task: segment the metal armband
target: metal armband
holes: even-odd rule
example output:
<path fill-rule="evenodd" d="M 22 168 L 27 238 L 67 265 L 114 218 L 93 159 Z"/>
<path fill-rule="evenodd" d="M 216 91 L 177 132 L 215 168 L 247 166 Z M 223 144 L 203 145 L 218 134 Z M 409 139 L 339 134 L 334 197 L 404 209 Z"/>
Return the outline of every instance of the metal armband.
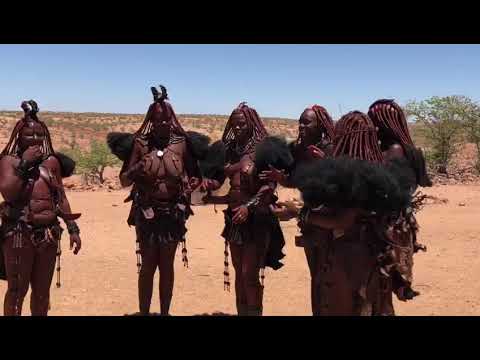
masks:
<path fill-rule="evenodd" d="M 78 226 L 75 221 L 71 221 L 67 223 L 67 229 L 69 234 L 71 235 L 76 234 L 80 234 L 80 230 Z"/>
<path fill-rule="evenodd" d="M 32 174 L 32 168 L 28 165 L 27 161 L 26 161 L 22 159 L 19 164 L 15 169 L 16 174 L 22 179 L 24 180 L 28 180 L 31 176 Z"/>
<path fill-rule="evenodd" d="M 245 205 L 248 209 L 248 210 L 252 210 L 253 209 L 259 205 L 260 201 L 259 197 L 256 196 L 254 197 L 248 201 Z"/>

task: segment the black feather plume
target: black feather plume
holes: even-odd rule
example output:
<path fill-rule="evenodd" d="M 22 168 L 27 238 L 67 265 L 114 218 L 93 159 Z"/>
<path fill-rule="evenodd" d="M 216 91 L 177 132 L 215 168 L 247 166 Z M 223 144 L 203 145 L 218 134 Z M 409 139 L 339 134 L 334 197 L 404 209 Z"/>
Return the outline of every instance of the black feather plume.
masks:
<path fill-rule="evenodd" d="M 73 159 L 66 155 L 62 153 L 58 152 L 57 151 L 54 155 L 60 163 L 61 173 L 62 178 L 66 178 L 71 176 L 74 172 L 75 171 L 76 163 Z"/>
<path fill-rule="evenodd" d="M 395 173 L 399 168 L 392 171 L 388 167 L 370 162 L 343 157 L 334 159 L 323 159 L 300 166 L 295 173 L 294 183 L 299 189 L 307 206 L 316 207 L 323 204 L 329 207 L 338 208 L 358 208 L 383 214 L 399 211 L 409 205 L 411 200 L 411 193 L 408 188 L 406 177 L 398 178 Z"/>
<path fill-rule="evenodd" d="M 200 160 L 204 159 L 207 155 L 211 138 L 206 135 L 193 131 L 187 131 L 188 140 L 187 141 L 190 150 L 195 158 Z"/>
<path fill-rule="evenodd" d="M 226 159 L 226 148 L 224 144 L 220 139 L 212 144 L 208 147 L 208 151 L 203 159 L 199 161 L 199 166 L 203 177 L 213 179 L 217 179 L 222 177 L 224 172 L 224 168 Z"/>
<path fill-rule="evenodd" d="M 284 138 L 276 136 L 268 136 L 256 146 L 255 157 L 255 164 L 258 172 L 269 169 L 269 165 L 279 170 L 289 171 L 291 168 L 294 162 L 293 156 L 289 145 Z"/>
<path fill-rule="evenodd" d="M 130 133 L 112 132 L 107 134 L 107 143 L 112 153 L 116 156 L 123 161 L 127 161 L 130 156 L 134 143 L 134 135 Z"/>

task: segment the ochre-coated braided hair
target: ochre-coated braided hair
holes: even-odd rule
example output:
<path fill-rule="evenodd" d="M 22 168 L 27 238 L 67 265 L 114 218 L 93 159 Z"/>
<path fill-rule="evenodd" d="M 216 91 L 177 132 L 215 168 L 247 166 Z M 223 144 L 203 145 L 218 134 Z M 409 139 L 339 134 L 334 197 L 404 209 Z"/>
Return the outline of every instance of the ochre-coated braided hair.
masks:
<path fill-rule="evenodd" d="M 334 124 L 332 119 L 327 110 L 323 107 L 319 105 L 314 105 L 311 107 L 306 109 L 312 109 L 315 113 L 317 118 L 318 126 L 322 128 L 327 138 L 330 142 L 334 142 Z"/>
<path fill-rule="evenodd" d="M 383 155 L 379 146 L 376 129 L 372 122 L 366 114 L 358 111 L 352 111 L 341 117 L 335 126 L 335 144 L 334 157 L 347 156 L 357 159 L 379 163 L 383 162 Z"/>
<path fill-rule="evenodd" d="M 388 136 L 403 146 L 415 146 L 410 136 L 405 114 L 398 104 L 393 100 L 385 99 L 381 99 L 372 104 L 369 109 L 368 114 L 374 125 L 384 132 Z"/>
<path fill-rule="evenodd" d="M 401 108 L 394 100 L 388 99 L 382 99 L 376 101 L 370 106 L 368 114 L 374 124 L 378 129 L 382 137 L 380 141 L 385 142 L 389 145 L 392 143 L 397 143 L 402 147 L 406 157 L 415 172 L 417 185 L 425 187 L 433 186 L 426 169 L 426 163 L 422 150 L 416 148 L 410 135 L 405 114 Z"/>
<path fill-rule="evenodd" d="M 28 109 L 31 111 L 26 111 L 24 117 L 17 122 L 13 130 L 9 140 L 2 152 L 0 156 L 8 155 L 15 156 L 20 156 L 19 142 L 22 130 L 27 124 L 31 122 L 35 122 L 39 124 L 43 129 L 45 134 L 43 143 L 41 147 L 42 154 L 47 157 L 55 153 L 53 147 L 50 133 L 45 123 L 38 118 L 37 114 L 39 110 L 36 102 L 32 100 L 22 102 L 22 107 L 24 110 Z"/>
<path fill-rule="evenodd" d="M 234 114 L 242 113 L 246 120 L 250 133 L 250 137 L 248 142 L 243 150 L 244 154 L 254 151 L 255 146 L 269 135 L 256 110 L 250 107 L 245 102 L 241 102 L 235 110 L 234 109 L 227 122 L 224 132 L 222 136 L 222 140 L 228 152 L 232 150 L 236 143 L 234 129 L 232 125 L 232 119 Z"/>
<path fill-rule="evenodd" d="M 178 120 L 171 104 L 167 102 L 168 98 L 165 87 L 162 86 L 162 92 L 161 96 L 154 96 L 155 101 L 150 105 L 144 120 L 141 126 L 135 134 L 135 137 L 146 137 L 150 136 L 152 127 L 152 119 L 154 116 L 163 117 L 168 117 L 171 121 L 170 143 L 175 143 L 187 138 L 187 135 L 185 131 Z"/>

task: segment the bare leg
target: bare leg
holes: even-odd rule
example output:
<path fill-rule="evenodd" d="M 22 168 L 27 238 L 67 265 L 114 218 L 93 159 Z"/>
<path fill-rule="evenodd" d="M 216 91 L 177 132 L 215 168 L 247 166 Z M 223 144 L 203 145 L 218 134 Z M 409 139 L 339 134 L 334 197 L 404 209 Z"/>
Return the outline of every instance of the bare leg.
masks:
<path fill-rule="evenodd" d="M 28 291 L 32 269 L 34 256 L 34 250 L 31 244 L 24 240 L 22 249 L 13 249 L 13 236 L 9 236 L 4 241 L 3 245 L 4 257 L 8 286 L 4 302 L 4 316 L 20 316 L 22 311 L 23 301 Z M 20 263 L 16 264 L 18 254 L 20 258 Z"/>
<path fill-rule="evenodd" d="M 261 315 L 263 308 L 263 287 L 260 283 L 259 278 L 261 259 L 264 253 L 264 246 L 253 242 L 251 243 L 246 243 L 243 245 L 242 274 L 246 295 L 250 315 Z"/>
<path fill-rule="evenodd" d="M 50 288 L 55 268 L 57 248 L 56 246 L 49 246 L 45 248 L 37 250 L 34 257 L 33 267 L 31 277 L 31 286 L 32 290 L 31 297 L 31 310 L 32 316 L 47 316 L 48 312 L 50 293 Z"/>
<path fill-rule="evenodd" d="M 230 250 L 232 258 L 232 263 L 235 270 L 235 284 L 236 300 L 237 312 L 239 316 L 243 316 L 247 315 L 247 300 L 242 273 L 243 246 L 236 245 L 234 244 L 230 244 Z"/>
<path fill-rule="evenodd" d="M 170 243 L 165 245 L 161 244 L 159 250 L 158 263 L 160 274 L 160 282 L 159 287 L 161 310 L 161 315 L 168 315 L 169 313 L 170 306 L 173 293 L 174 279 L 174 264 L 175 254 L 177 247 L 178 243 Z"/>
<path fill-rule="evenodd" d="M 310 283 L 311 287 L 311 303 L 312 313 L 314 316 L 318 314 L 317 307 L 317 289 L 316 278 L 318 257 L 317 254 L 317 248 L 313 246 L 305 244 L 304 248 L 311 279 Z"/>
<path fill-rule="evenodd" d="M 158 263 L 158 247 L 152 247 L 142 246 L 141 251 L 142 260 L 142 264 L 139 276 L 138 284 L 139 294 L 139 306 L 141 315 L 149 315 L 150 311 L 151 300 L 153 291 L 153 281 L 155 273 Z"/>

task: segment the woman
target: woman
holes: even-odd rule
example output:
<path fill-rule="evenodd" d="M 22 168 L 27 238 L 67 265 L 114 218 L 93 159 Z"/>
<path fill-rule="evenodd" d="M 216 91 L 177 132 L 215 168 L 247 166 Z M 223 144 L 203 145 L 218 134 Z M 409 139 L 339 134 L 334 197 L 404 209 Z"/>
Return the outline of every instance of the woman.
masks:
<path fill-rule="evenodd" d="M 275 181 L 286 187 L 293 188 L 294 187 L 293 181 L 295 170 L 303 165 L 315 160 L 333 156 L 334 125 L 332 119 L 326 109 L 318 105 L 315 105 L 304 110 L 299 119 L 299 129 L 298 138 L 290 146 L 294 161 L 293 165 L 288 173 L 274 168 L 262 172 L 260 178 L 264 180 Z M 313 315 L 318 315 L 316 289 L 318 285 L 318 277 L 322 275 L 317 272 L 317 264 L 320 251 L 318 244 L 323 239 L 331 236 L 331 232 L 318 227 L 304 226 L 299 229 L 303 235 L 297 238 L 297 245 L 303 247 L 305 252 L 311 278 L 311 305 Z M 288 220 L 296 216 L 288 212 L 288 208 L 281 204 L 273 211 L 283 220 Z"/>
<path fill-rule="evenodd" d="M 278 261 L 284 257 L 281 251 L 284 245 L 283 235 L 277 218 L 271 213 L 270 206 L 277 199 L 274 195 L 276 184 L 271 181 L 262 181 L 258 176 L 255 164 L 255 156 L 256 146 L 267 137 L 267 132 L 256 110 L 242 102 L 232 113 L 228 120 L 222 137 L 222 141 L 225 147 L 225 165 L 223 173 L 215 179 L 204 179 L 201 189 L 208 192 L 219 189 L 228 176 L 230 188 L 228 194 L 224 199 L 228 206 L 225 212 L 225 227 L 222 233 L 226 243 L 225 250 L 225 285 L 229 287 L 228 270 L 228 244 L 231 251 L 233 265 L 235 270 L 235 281 L 236 303 L 238 315 L 261 316 L 263 312 L 263 284 L 259 280 L 259 274 L 263 278 L 263 269 L 267 266 L 277 270 L 283 265 Z M 207 202 L 215 202 L 214 198 L 208 195 L 203 199 Z"/>
<path fill-rule="evenodd" d="M 149 315 L 155 271 L 158 267 L 160 274 L 160 297 L 161 315 L 169 315 L 174 283 L 174 262 L 176 249 L 179 243 L 183 244 L 183 259 L 186 265 L 185 235 L 187 231 L 185 225 L 187 220 L 193 213 L 190 208 L 190 194 L 200 183 L 201 179 L 197 161 L 193 153 L 189 137 L 180 124 L 171 105 L 167 101 L 166 89 L 162 87 L 161 93 L 153 87 L 154 102 L 150 106 L 144 121 L 139 130 L 135 133 L 125 154 L 120 154 L 123 145 L 118 133 L 109 134 L 108 141 L 113 153 L 125 160 L 119 177 L 123 187 L 134 185 L 131 195 L 128 200 L 133 200 L 132 209 L 127 224 L 135 226 L 137 238 L 137 252 L 141 257 L 138 261 L 139 270 L 138 289 L 140 315 Z"/>
<path fill-rule="evenodd" d="M 401 164 L 404 169 L 404 176 L 408 177 L 408 183 L 409 191 L 413 194 L 418 186 L 429 187 L 433 185 L 427 174 L 424 156 L 420 149 L 415 147 L 410 135 L 405 115 L 399 105 L 392 100 L 383 99 L 375 101 L 370 107 L 368 113 L 374 124 L 378 129 L 378 137 L 381 143 L 380 147 L 387 163 L 394 164 Z M 413 273 L 413 254 L 420 250 L 426 251 L 425 247 L 417 243 L 418 225 L 414 215 L 414 210 L 410 207 L 402 211 L 396 222 L 385 231 L 385 240 L 390 243 L 392 257 L 391 261 L 394 274 L 392 281 L 393 290 L 400 301 L 407 301 L 420 294 L 412 289 Z"/>
<path fill-rule="evenodd" d="M 319 278 L 318 297 L 319 315 L 391 315 L 384 304 L 386 300 L 388 277 L 380 272 L 379 261 L 385 250 L 385 245 L 377 235 L 378 221 L 380 215 L 389 214 L 405 206 L 409 198 L 401 191 L 397 179 L 382 166 L 383 156 L 378 144 L 375 126 L 365 114 L 356 111 L 347 114 L 340 119 L 335 128 L 335 142 L 334 159 L 320 161 L 299 171 L 296 176 L 295 183 L 302 193 L 305 204 L 300 216 L 300 226 L 310 225 L 332 230 L 333 236 L 328 239 L 322 239 L 317 271 L 321 274 Z M 323 211 L 312 211 L 312 208 L 321 208 Z"/>

